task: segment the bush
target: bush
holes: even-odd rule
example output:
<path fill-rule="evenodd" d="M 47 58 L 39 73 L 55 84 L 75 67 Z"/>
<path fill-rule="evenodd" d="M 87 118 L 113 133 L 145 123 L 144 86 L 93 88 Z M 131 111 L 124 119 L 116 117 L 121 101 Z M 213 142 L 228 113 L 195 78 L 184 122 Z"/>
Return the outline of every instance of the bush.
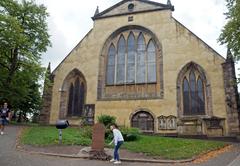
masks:
<path fill-rule="evenodd" d="M 137 128 L 129 128 L 121 127 L 120 132 L 121 130 L 122 136 L 123 134 L 124 141 L 128 142 L 131 141 L 136 141 L 139 137 L 140 132 L 139 131 Z M 113 139 L 113 134 L 111 130 L 110 129 L 106 129 L 105 134 L 105 139 L 110 141 L 111 140 Z"/>
<path fill-rule="evenodd" d="M 131 141 L 135 141 L 139 138 L 140 132 L 138 128 L 133 128 L 121 127 L 121 129 L 120 129 L 124 138 L 124 139 L 126 142 Z"/>
<path fill-rule="evenodd" d="M 139 138 L 138 135 L 134 134 L 127 134 L 126 136 L 125 134 L 124 140 L 127 142 L 134 141 L 138 139 Z"/>
<path fill-rule="evenodd" d="M 109 128 L 110 125 L 116 122 L 116 117 L 108 115 L 102 115 L 98 117 L 98 122 L 104 124 L 105 127 L 108 128 Z"/>
<path fill-rule="evenodd" d="M 105 139 L 110 141 L 113 140 L 113 134 L 111 130 L 110 129 L 106 129 L 105 134 Z"/>
<path fill-rule="evenodd" d="M 122 133 L 133 134 L 140 135 L 141 133 L 139 129 L 138 128 L 128 127 L 120 127 L 120 129 Z"/>

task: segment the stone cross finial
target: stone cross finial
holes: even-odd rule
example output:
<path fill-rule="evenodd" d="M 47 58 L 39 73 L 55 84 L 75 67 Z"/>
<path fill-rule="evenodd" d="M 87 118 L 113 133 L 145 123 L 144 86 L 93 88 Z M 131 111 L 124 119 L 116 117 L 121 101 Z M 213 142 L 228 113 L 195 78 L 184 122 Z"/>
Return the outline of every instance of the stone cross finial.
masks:
<path fill-rule="evenodd" d="M 49 62 L 47 69 L 48 72 L 51 73 L 51 62 Z"/>
<path fill-rule="evenodd" d="M 95 15 L 99 14 L 99 7 L 97 5 L 97 8 L 96 8 L 94 16 L 97 16 Z"/>
<path fill-rule="evenodd" d="M 167 5 L 172 9 L 170 10 L 174 11 L 174 7 L 171 2 L 171 0 L 167 0 Z"/>
<path fill-rule="evenodd" d="M 167 5 L 172 6 L 171 0 L 167 0 Z"/>

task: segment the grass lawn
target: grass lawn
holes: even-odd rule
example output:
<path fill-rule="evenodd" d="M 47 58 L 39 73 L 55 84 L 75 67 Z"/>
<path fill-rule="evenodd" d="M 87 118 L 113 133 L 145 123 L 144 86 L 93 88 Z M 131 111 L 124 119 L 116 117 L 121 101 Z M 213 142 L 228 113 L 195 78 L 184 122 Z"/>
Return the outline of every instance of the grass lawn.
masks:
<path fill-rule="evenodd" d="M 151 156 L 159 156 L 166 159 L 185 159 L 213 150 L 220 148 L 225 146 L 226 144 L 222 142 L 201 140 L 191 139 L 171 138 L 155 136 L 150 136 L 140 135 L 140 137 L 137 141 L 131 142 L 125 142 L 122 148 L 128 149 L 129 151 L 136 152 L 141 152 Z M 44 145 L 54 145 L 58 144 L 58 130 L 54 127 L 28 127 L 24 132 L 21 137 L 21 143 L 31 145 L 43 146 Z M 91 145 L 91 137 L 89 134 L 90 129 L 86 129 L 84 130 L 76 128 L 68 128 L 63 131 L 63 144 L 68 145 Z"/>
<path fill-rule="evenodd" d="M 25 129 L 21 137 L 21 143 L 24 144 L 39 146 L 48 145 L 54 145 L 58 144 L 59 140 L 58 139 L 58 129 L 57 129 L 54 127 L 30 127 L 26 129 Z M 91 143 L 91 139 L 87 137 L 77 128 L 68 128 L 63 130 L 62 131 L 62 143 L 65 145 L 90 145 Z"/>
<path fill-rule="evenodd" d="M 125 148 L 133 152 L 142 152 L 148 155 L 153 156 L 159 156 L 166 159 L 186 159 L 207 152 L 211 150 L 215 150 L 225 146 L 226 144 L 222 142 L 192 139 L 173 138 L 154 136 L 146 136 L 142 135 L 139 140 L 138 140 L 134 142 L 125 142 L 123 146 Z"/>

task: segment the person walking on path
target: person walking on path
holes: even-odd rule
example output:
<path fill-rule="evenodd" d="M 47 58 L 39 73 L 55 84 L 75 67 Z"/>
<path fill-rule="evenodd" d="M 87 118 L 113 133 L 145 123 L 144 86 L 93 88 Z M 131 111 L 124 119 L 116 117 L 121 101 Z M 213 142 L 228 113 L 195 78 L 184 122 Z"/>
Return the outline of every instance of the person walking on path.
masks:
<path fill-rule="evenodd" d="M 115 164 L 121 164 L 120 158 L 119 157 L 119 153 L 118 151 L 121 145 L 123 144 L 124 140 L 122 135 L 116 124 L 112 124 L 110 127 L 111 131 L 112 130 L 114 138 L 113 139 L 109 144 L 110 146 L 114 141 L 114 158 L 109 161 L 112 162 Z"/>
<path fill-rule="evenodd" d="M 2 109 L 0 109 L 0 127 L 1 125 L 0 130 L 1 128 L 0 134 L 3 135 L 4 133 L 4 129 L 6 124 L 9 122 L 10 118 L 10 111 L 8 107 L 8 104 L 5 102 Z"/>

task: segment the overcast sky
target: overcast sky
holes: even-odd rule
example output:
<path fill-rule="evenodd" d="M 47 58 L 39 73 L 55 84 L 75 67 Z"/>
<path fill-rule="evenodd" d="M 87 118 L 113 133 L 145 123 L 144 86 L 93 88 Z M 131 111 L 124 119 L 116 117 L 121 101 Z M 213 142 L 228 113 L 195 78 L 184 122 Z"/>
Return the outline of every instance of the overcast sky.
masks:
<path fill-rule="evenodd" d="M 85 1 L 77 0 L 35 0 L 39 3 L 44 4 L 47 8 L 50 17 L 48 18 L 49 32 L 51 36 L 52 47 L 48 48 L 47 52 L 43 54 L 42 58 L 42 62 L 43 66 L 47 66 L 48 62 L 51 62 L 52 71 L 64 58 L 78 43 L 93 26 L 93 22 L 91 18 L 95 11 L 98 5 L 100 12 L 113 5 L 121 1 L 119 0 L 89 0 Z M 171 1 L 175 8 L 173 15 L 176 19 L 184 25 L 224 57 L 226 56 L 226 50 L 225 46 L 221 46 L 217 41 L 222 28 L 226 22 L 225 17 L 223 13 L 227 11 L 226 6 L 225 0 L 173 0 Z M 154 1 L 166 4 L 167 0 L 152 0 Z"/>

